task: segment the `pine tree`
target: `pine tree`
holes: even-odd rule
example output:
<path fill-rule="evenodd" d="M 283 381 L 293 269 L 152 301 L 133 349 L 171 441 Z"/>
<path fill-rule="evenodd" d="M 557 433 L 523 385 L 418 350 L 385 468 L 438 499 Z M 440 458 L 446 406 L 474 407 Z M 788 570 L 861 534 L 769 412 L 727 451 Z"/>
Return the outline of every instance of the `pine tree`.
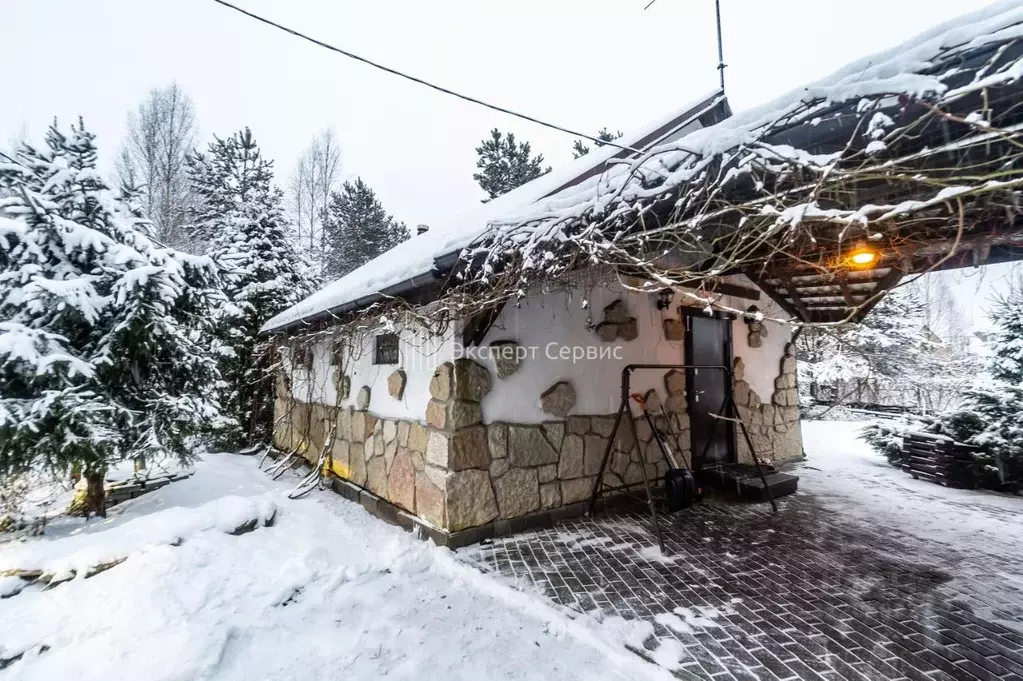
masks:
<path fill-rule="evenodd" d="M 991 314 L 996 327 L 992 340 L 993 353 L 987 363 L 986 375 L 976 380 L 971 388 L 966 391 L 963 403 L 960 408 L 943 416 L 944 429 L 955 437 L 983 447 L 988 454 L 1000 458 L 1008 479 L 1023 480 L 1023 288 L 1016 282 L 1004 297 L 998 301 Z"/>
<path fill-rule="evenodd" d="M 517 143 L 513 133 L 503 134 L 496 128 L 491 131 L 491 138 L 483 140 L 476 150 L 478 155 L 477 166 L 481 171 L 472 176 L 489 196 L 484 203 L 549 172 L 551 167 L 543 168 L 543 155 L 532 156 L 529 142 Z"/>
<path fill-rule="evenodd" d="M 290 238 L 291 230 L 284 213 L 282 191 L 273 185 L 273 163 L 263 158 L 250 130 L 246 128 L 225 139 L 215 138 L 205 154 L 195 153 L 189 157 L 189 171 L 194 189 L 202 201 L 197 221 L 200 231 L 210 239 L 210 253 L 223 271 L 223 290 L 225 301 L 216 314 L 223 381 L 219 387 L 226 413 L 234 420 L 233 440 L 239 440 L 246 429 L 251 439 L 267 437 L 272 413 L 272 393 L 267 387 L 269 383 L 259 350 L 259 329 L 269 318 L 306 297 L 316 287 L 308 264 L 297 252 Z"/>
<path fill-rule="evenodd" d="M 409 238 L 409 231 L 404 223 L 396 221 L 386 212 L 373 191 L 359 177 L 353 182 L 346 182 L 339 192 L 332 192 L 328 206 L 321 218 L 329 246 L 326 256 L 326 272 L 329 277 L 339 277 L 380 255 L 399 243 Z"/>
<path fill-rule="evenodd" d="M 923 305 L 913 291 L 897 289 L 886 294 L 866 317 L 862 323 L 848 325 L 842 336 L 843 343 L 855 363 L 879 377 L 908 379 L 917 377 L 921 366 L 921 357 L 927 353 L 933 342 L 924 325 Z"/>
<path fill-rule="evenodd" d="M 605 127 L 600 130 L 596 136 L 599 141 L 594 143 L 598 148 L 604 146 L 608 142 L 613 142 L 622 137 L 623 133 L 619 131 L 612 133 Z M 573 145 L 573 158 L 577 159 L 589 153 L 591 149 L 582 139 L 576 139 Z"/>
<path fill-rule="evenodd" d="M 189 460 L 188 439 L 214 426 L 220 409 L 206 388 L 217 379 L 216 367 L 199 340 L 208 329 L 209 303 L 217 272 L 212 261 L 158 246 L 151 238 L 152 229 L 128 197 L 114 194 L 97 171 L 94 138 L 80 123 L 65 134 L 53 124 L 42 149 L 24 144 L 0 169 L 0 238 L 0 385 L 0 475 L 36 470 L 59 472 L 80 471 L 88 482 L 88 509 L 103 514 L 103 475 L 108 466 L 127 459 L 174 457 Z"/>

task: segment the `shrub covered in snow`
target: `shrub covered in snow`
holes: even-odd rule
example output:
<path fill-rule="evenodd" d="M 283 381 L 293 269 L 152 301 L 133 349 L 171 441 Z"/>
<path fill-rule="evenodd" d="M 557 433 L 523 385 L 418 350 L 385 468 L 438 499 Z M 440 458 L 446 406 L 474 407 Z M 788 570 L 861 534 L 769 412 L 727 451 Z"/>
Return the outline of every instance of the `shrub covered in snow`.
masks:
<path fill-rule="evenodd" d="M 987 367 L 987 376 L 977 379 L 965 395 L 964 402 L 960 409 L 941 418 L 947 429 L 958 431 L 962 439 L 980 446 L 1000 464 L 1002 477 L 1017 482 L 1023 479 L 1023 289 L 1017 281 L 997 304 L 992 313 L 996 328 L 993 339 L 993 352 Z"/>
<path fill-rule="evenodd" d="M 879 453 L 886 457 L 888 462 L 895 466 L 901 466 L 903 458 L 902 453 L 902 438 L 909 429 L 904 422 L 894 422 L 880 421 L 865 427 L 860 437 Z"/>

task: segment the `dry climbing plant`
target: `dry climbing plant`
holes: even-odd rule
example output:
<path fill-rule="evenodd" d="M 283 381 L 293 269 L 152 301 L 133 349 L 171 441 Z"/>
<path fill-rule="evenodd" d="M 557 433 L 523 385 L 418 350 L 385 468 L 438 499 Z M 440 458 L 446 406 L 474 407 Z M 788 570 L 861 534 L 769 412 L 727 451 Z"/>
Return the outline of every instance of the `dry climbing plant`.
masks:
<path fill-rule="evenodd" d="M 674 287 L 694 305 L 738 313 L 713 288 L 721 276 L 742 272 L 755 279 L 783 271 L 831 275 L 842 268 L 842 254 L 861 241 L 885 255 L 881 264 L 921 275 L 967 253 L 982 263 L 992 247 L 1023 246 L 1023 229 L 1016 227 L 1023 177 L 1023 95 L 1014 73 L 1023 59 L 1018 40 L 988 40 L 981 51 L 962 46 L 948 48 L 924 70 L 936 85 L 927 93 L 881 89 L 861 98 L 854 107 L 829 101 L 827 94 L 808 96 L 758 123 L 727 128 L 739 141 L 724 151 L 709 145 L 687 149 L 688 137 L 610 167 L 596 182 L 596 190 L 576 201 L 550 202 L 558 208 L 511 222 L 492 222 L 482 237 L 465 249 L 438 299 L 423 305 L 393 297 L 272 340 L 266 347 L 280 358 L 282 348 L 340 342 L 359 345 L 371 330 L 384 326 L 416 329 L 424 337 L 445 337 L 463 321 L 542 291 L 576 289 L 582 276 L 588 285 L 615 281 L 627 289 L 651 292 Z M 812 141 L 816 127 L 833 119 L 842 123 L 843 137 Z M 805 149 L 776 141 L 780 133 L 800 129 L 808 135 Z M 767 315 L 776 323 L 799 323 L 786 314 Z M 272 369 L 288 374 L 288 367 L 278 358 Z M 346 353 L 344 375 L 358 356 Z M 844 324 L 856 315 L 854 308 L 846 318 L 830 324 Z M 858 305 L 871 305 L 883 290 Z"/>

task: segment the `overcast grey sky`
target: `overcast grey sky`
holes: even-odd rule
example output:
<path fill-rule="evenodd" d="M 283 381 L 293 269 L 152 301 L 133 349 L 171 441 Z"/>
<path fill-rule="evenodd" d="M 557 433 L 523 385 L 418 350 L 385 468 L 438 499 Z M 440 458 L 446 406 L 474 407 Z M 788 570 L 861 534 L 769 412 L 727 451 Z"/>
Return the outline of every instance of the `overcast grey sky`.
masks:
<path fill-rule="evenodd" d="M 484 195 L 474 183 L 475 145 L 495 126 L 525 138 L 554 165 L 570 160 L 572 138 L 423 88 L 319 48 L 206 0 L 0 0 L 4 94 L 0 111 L 0 141 L 24 129 L 37 137 L 54 115 L 67 122 L 80 114 L 96 134 L 108 164 L 121 141 L 126 115 L 150 89 L 176 80 L 195 101 L 203 138 L 250 125 L 267 156 L 276 160 L 279 184 L 284 185 L 297 156 L 317 130 L 334 125 L 343 146 L 345 173 L 361 175 L 378 193 L 387 209 L 410 224 L 434 223 L 477 202 Z M 717 86 L 714 0 L 660 0 L 644 12 L 645 0 L 235 0 L 239 5 L 332 43 L 454 89 L 570 127 L 594 132 L 603 126 L 625 130 L 662 117 Z M 851 60 L 902 41 L 934 24 L 988 3 L 980 0 L 722 0 L 729 97 L 734 110 L 757 104 L 831 72 Z"/>

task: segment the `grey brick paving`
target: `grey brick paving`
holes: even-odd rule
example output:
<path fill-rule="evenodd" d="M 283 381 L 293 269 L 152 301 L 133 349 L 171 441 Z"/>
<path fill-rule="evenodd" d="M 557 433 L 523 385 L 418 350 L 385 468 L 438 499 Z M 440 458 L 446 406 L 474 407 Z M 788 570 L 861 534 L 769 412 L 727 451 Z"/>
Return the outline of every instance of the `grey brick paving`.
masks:
<path fill-rule="evenodd" d="M 710 499 L 664 522 L 667 555 L 663 559 L 656 550 L 649 517 L 640 510 L 618 510 L 460 550 L 460 557 L 577 611 L 644 619 L 654 624 L 655 636 L 645 644 L 653 650 L 668 638 L 678 641 L 685 651 L 677 675 L 726 681 L 741 679 L 869 679 L 1023 681 L 1023 555 L 978 556 L 877 525 L 847 521 L 808 493 L 780 499 L 780 514 L 773 516 L 768 505 L 741 505 Z"/>

